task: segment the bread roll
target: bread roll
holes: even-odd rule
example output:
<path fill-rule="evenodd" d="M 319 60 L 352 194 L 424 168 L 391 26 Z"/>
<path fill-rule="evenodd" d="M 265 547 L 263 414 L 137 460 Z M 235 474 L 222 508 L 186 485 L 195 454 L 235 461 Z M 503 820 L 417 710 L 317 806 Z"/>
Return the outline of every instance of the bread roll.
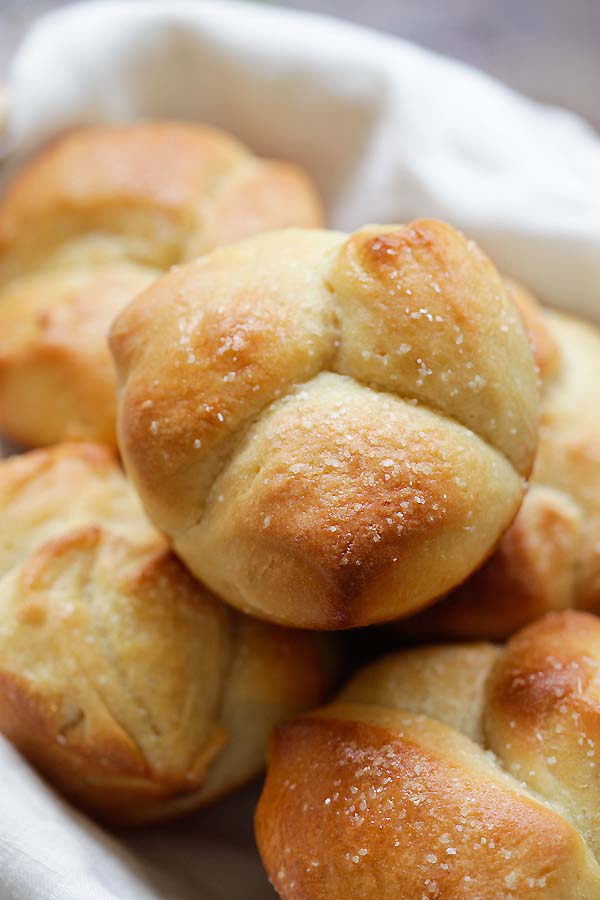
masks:
<path fill-rule="evenodd" d="M 295 224 L 309 226 L 321 224 L 320 205 L 306 176 L 292 165 L 258 159 L 231 137 L 207 126 L 164 121 L 123 126 L 93 127 L 73 131 L 56 141 L 15 176 L 0 206 L 0 429 L 24 445 L 35 446 L 75 439 L 115 442 L 114 371 L 105 343 L 111 318 L 136 294 L 170 266 L 216 246 L 265 229 Z"/>
<path fill-rule="evenodd" d="M 527 323 L 533 331 L 543 382 L 539 448 L 530 485 L 519 514 L 489 561 L 454 593 L 434 607 L 397 627 L 405 638 L 432 639 L 502 639 L 549 611 L 569 608 L 600 609 L 600 332 L 592 325 L 566 315 L 534 307 L 531 297 Z"/>
<path fill-rule="evenodd" d="M 120 446 L 127 469 L 153 522 L 168 535 L 185 564 L 215 592 L 240 609 L 281 624 L 318 629 L 340 629 L 392 619 L 421 608 L 466 578 L 487 557 L 518 509 L 535 450 L 537 435 L 537 387 L 534 363 L 522 322 L 495 268 L 474 244 L 442 222 L 421 220 L 405 226 L 368 226 L 351 235 L 312 230 L 281 230 L 221 248 L 157 281 L 122 312 L 112 329 L 111 343 L 120 381 Z"/>
<path fill-rule="evenodd" d="M 40 450 L 0 463 L 0 507 L 4 524 L 0 562 L 0 729 L 40 770 L 75 802 L 105 821 L 128 824 L 174 816 L 209 802 L 253 777 L 262 767 L 267 737 L 276 722 L 321 700 L 332 670 L 324 647 L 309 634 L 280 629 L 254 621 L 222 604 L 187 573 L 159 535 L 145 522 L 132 491 L 107 448 L 82 444 Z"/>
<path fill-rule="evenodd" d="M 595 752 L 600 740 L 600 695 L 597 684 L 600 661 L 600 621 L 585 613 L 569 612 L 547 616 L 517 635 L 505 648 L 471 644 L 401 652 L 358 674 L 333 705 L 277 728 L 272 742 L 267 781 L 256 814 L 257 841 L 270 879 L 283 900 L 345 900 L 349 897 L 374 900 L 587 900 L 600 897 L 600 822 Z"/>

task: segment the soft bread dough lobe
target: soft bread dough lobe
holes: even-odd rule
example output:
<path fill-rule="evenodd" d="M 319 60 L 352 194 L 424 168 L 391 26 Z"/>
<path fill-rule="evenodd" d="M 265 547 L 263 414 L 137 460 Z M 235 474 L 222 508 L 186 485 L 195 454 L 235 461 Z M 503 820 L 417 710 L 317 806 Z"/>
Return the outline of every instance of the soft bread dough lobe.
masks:
<path fill-rule="evenodd" d="M 461 426 L 390 395 L 375 392 L 339 375 L 323 374 L 275 405 L 253 426 L 234 457 L 216 480 L 199 524 L 174 539 L 175 550 L 218 595 L 239 598 L 237 603 L 248 612 L 263 615 L 262 594 L 278 598 L 270 618 L 302 627 L 340 628 L 400 615 L 445 592 L 449 579 L 465 577 L 483 559 L 495 537 L 499 518 L 504 528 L 510 522 L 522 482 L 505 459 Z M 262 584 L 261 596 L 255 600 L 255 583 Z"/>

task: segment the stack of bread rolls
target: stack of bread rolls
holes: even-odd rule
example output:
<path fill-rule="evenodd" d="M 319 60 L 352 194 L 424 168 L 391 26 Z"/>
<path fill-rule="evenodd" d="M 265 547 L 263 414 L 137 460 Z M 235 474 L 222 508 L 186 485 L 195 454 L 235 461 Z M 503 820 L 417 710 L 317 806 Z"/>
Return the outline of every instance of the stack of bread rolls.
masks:
<path fill-rule="evenodd" d="M 270 879 L 283 900 L 535 900 L 586 900 L 600 896 L 595 760 L 600 624 L 591 613 L 600 603 L 600 336 L 592 325 L 543 309 L 527 290 L 499 273 L 477 244 L 444 222 L 421 218 L 405 225 L 367 225 L 350 234 L 323 230 L 319 199 L 307 175 L 290 164 L 260 160 L 230 136 L 203 125 L 156 122 L 82 129 L 61 137 L 15 176 L 0 207 L 0 431 L 28 451 L 0 463 L 0 731 L 65 794 L 104 822 L 130 824 L 173 818 L 214 800 L 260 772 L 274 727 L 267 781 L 257 812 L 257 841 Z M 337 677 L 351 669 L 358 641 L 372 648 L 423 641 L 461 641 L 400 650 L 356 673 L 328 707 Z M 327 633 L 357 628 L 350 653 Z"/>

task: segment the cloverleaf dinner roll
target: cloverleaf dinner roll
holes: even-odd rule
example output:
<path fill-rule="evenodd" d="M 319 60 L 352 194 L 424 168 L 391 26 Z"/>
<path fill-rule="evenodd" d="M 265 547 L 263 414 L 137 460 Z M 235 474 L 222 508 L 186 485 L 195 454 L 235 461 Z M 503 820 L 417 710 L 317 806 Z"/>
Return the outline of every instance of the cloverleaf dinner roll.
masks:
<path fill-rule="evenodd" d="M 67 439 L 92 439 L 115 443 L 114 370 L 105 341 L 110 322 L 129 300 L 171 265 L 263 229 L 293 225 L 321 225 L 320 205 L 308 178 L 292 165 L 258 159 L 229 135 L 207 126 L 164 121 L 80 129 L 63 136 L 20 171 L 12 181 L 0 206 L 0 429 L 26 446 L 44 445 Z"/>
<path fill-rule="evenodd" d="M 539 445 L 531 483 L 518 515 L 488 562 L 463 585 L 442 602 L 397 627 L 403 636 L 420 638 L 481 638 L 502 639 L 546 612 L 572 607 L 593 610 L 600 609 L 600 333 L 595 326 L 569 316 L 536 307 L 531 297 L 526 321 L 532 331 L 543 382 Z"/>
<path fill-rule="evenodd" d="M 315 230 L 281 230 L 222 248 L 166 275 L 133 301 L 116 320 L 110 337 L 120 382 L 119 439 L 125 465 L 153 522 L 170 537 L 176 551 L 196 576 L 232 605 L 273 622 L 316 629 L 339 629 L 392 619 L 421 608 L 465 579 L 488 555 L 517 512 L 536 447 L 538 398 L 534 361 L 520 316 L 495 268 L 474 243 L 440 221 L 420 220 L 405 226 L 368 226 L 351 235 Z"/>
<path fill-rule="evenodd" d="M 136 499 L 110 452 L 99 445 L 73 444 L 35 451 L 0 463 L 1 554 L 0 559 L 0 731 L 66 795 L 99 818 L 116 823 L 136 823 L 174 816 L 209 802 L 253 777 L 262 767 L 267 739 L 275 722 L 322 700 L 331 668 L 324 648 L 313 635 L 276 628 L 250 619 L 220 602 L 188 574 L 157 533 L 145 522 Z"/>
<path fill-rule="evenodd" d="M 272 743 L 267 780 L 256 814 L 257 841 L 270 878 L 282 900 L 430 900 L 596 900 L 600 895 L 600 794 L 597 769 L 600 744 L 600 621 L 587 613 L 571 612 L 549 615 L 518 634 L 504 649 L 485 644 L 422 648 L 390 656 L 357 674 L 334 704 L 276 729 Z"/>

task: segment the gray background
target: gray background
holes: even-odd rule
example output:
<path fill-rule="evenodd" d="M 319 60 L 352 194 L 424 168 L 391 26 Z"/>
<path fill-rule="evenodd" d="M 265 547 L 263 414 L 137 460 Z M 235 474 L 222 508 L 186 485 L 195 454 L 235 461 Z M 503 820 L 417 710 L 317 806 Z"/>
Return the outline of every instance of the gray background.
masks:
<path fill-rule="evenodd" d="M 299 8 L 331 14 L 399 35 L 474 64 L 533 97 L 568 107 L 584 115 L 600 130 L 600 0 L 281 0 L 279 5 Z M 61 5 L 60 0 L 0 0 L 0 78 L 5 76 L 10 53 L 30 21 L 45 10 Z"/>

